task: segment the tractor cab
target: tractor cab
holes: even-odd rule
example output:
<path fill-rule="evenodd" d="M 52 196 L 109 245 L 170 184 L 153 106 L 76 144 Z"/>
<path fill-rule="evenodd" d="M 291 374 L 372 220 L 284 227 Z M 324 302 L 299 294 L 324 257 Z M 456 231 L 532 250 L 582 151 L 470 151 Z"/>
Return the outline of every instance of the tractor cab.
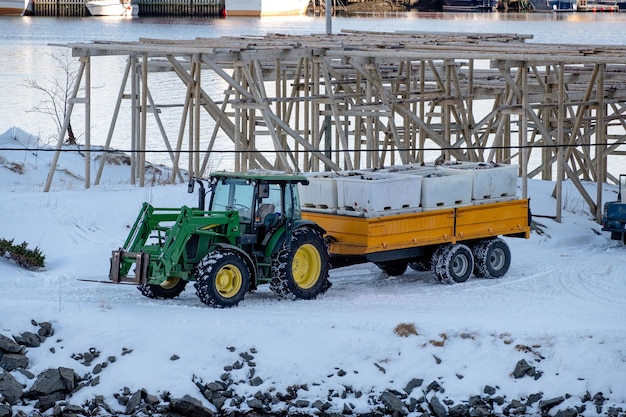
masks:
<path fill-rule="evenodd" d="M 272 230 L 284 225 L 288 230 L 293 226 L 294 222 L 302 218 L 297 187 L 299 183 L 308 184 L 306 177 L 281 174 L 249 174 L 219 172 L 212 174 L 208 180 L 208 191 L 201 186 L 199 204 L 199 209 L 205 209 L 204 195 L 210 193 L 210 200 L 206 209 L 211 212 L 237 211 L 239 216 L 239 223 L 241 238 L 240 244 L 253 244 L 265 246 Z M 193 178 L 188 192 L 193 192 Z"/>

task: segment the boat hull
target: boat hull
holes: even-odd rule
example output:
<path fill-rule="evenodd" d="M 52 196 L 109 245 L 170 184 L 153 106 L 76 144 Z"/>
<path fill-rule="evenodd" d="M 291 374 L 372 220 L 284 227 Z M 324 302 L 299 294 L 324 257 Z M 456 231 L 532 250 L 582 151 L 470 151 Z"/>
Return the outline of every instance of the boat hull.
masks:
<path fill-rule="evenodd" d="M 28 3 L 23 0 L 0 0 L 0 16 L 19 16 L 23 15 L 26 9 Z"/>
<path fill-rule="evenodd" d="M 497 0 L 443 0 L 443 6 L 442 4 L 443 11 L 450 12 L 489 12 L 497 10 L 498 2 Z"/>
<path fill-rule="evenodd" d="M 295 15 L 304 14 L 309 4 L 310 0 L 226 0 L 225 3 L 226 16 L 246 16 L 253 17 L 268 16 Z"/>
<path fill-rule="evenodd" d="M 93 0 L 85 2 L 85 5 L 89 12 L 93 16 L 132 16 L 137 15 L 137 6 L 134 6 L 129 3 L 123 3 L 118 0 Z"/>

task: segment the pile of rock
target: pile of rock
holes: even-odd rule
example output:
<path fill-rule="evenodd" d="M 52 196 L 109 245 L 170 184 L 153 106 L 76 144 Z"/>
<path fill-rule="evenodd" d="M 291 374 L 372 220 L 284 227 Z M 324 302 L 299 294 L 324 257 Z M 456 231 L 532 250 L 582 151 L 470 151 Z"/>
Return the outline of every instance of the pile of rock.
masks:
<path fill-rule="evenodd" d="M 588 393 L 577 400 L 568 395 L 544 399 L 540 392 L 518 399 L 510 399 L 496 387 L 485 386 L 483 392 L 460 402 L 453 401 L 445 395 L 444 380 L 427 383 L 418 377 L 410 380 L 402 390 L 388 389 L 381 392 L 363 392 L 347 384 L 341 384 L 342 389 L 331 389 L 323 396 L 309 394 L 310 385 L 322 385 L 314 382 L 289 386 L 284 392 L 262 389 L 264 379 L 256 373 L 255 349 L 239 352 L 233 347 L 227 347 L 237 358 L 232 364 L 224 366 L 224 372 L 215 381 L 205 382 L 195 376 L 190 376 L 199 391 L 176 399 L 166 391 L 157 396 L 142 389 L 134 392 L 125 387 L 111 396 L 118 403 L 113 406 L 105 401 L 104 395 L 98 395 L 82 405 L 71 404 L 72 395 L 84 387 L 99 385 L 100 371 L 116 362 L 116 357 L 100 358 L 100 353 L 95 347 L 86 352 L 73 354 L 72 358 L 90 371 L 81 377 L 71 368 L 61 367 L 48 369 L 35 376 L 28 369 L 27 347 L 37 347 L 54 332 L 50 323 L 32 323 L 40 327 L 37 333 L 26 332 L 13 337 L 0 334 L 0 417 L 53 416 L 71 417 L 78 416 L 180 416 L 201 417 L 224 416 L 295 416 L 314 415 L 322 417 L 357 416 L 399 416 L 472 417 L 537 415 L 559 417 L 571 417 L 585 415 L 587 410 L 595 415 L 624 416 L 624 409 L 610 406 L 602 393 Z M 541 378 L 542 372 L 523 359 L 513 367 L 511 375 L 515 378 Z M 328 376 L 341 380 L 348 372 L 337 367 L 335 372 Z M 34 383 L 26 385 L 20 383 L 16 376 L 18 372 Z M 124 348 L 121 355 L 131 354 L 132 350 Z M 362 410 L 364 402 L 368 404 L 368 410 Z M 385 372 L 381 365 L 376 364 L 381 372 Z M 178 360 L 174 354 L 169 360 Z M 568 407 L 561 406 L 567 400 Z M 255 393 L 245 395 L 241 392 Z"/>

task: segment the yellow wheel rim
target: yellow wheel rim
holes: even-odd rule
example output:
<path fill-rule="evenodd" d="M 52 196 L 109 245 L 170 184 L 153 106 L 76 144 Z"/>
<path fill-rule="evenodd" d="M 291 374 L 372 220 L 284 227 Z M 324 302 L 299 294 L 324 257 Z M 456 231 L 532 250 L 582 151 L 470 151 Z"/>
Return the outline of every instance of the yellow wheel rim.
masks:
<path fill-rule="evenodd" d="M 160 287 L 166 290 L 168 290 L 172 289 L 179 283 L 180 279 L 180 278 L 173 277 L 169 277 L 164 281 L 160 284 Z"/>
<path fill-rule="evenodd" d="M 216 283 L 215 283 L 217 292 L 224 298 L 230 298 L 236 295 L 241 289 L 243 280 L 241 271 L 234 265 L 229 264 L 224 266 L 216 273 Z"/>
<path fill-rule="evenodd" d="M 306 244 L 298 248 L 293 257 L 292 270 L 292 275 L 297 285 L 303 289 L 308 289 L 314 286 L 319 279 L 322 267 L 321 262 L 321 257 L 316 247 L 311 244 Z"/>

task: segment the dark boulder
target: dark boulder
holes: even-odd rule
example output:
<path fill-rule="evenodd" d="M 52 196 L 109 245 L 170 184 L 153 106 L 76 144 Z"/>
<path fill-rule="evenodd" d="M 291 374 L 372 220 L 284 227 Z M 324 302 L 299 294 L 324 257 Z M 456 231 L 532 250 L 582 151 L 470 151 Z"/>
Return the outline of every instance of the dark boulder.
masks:
<path fill-rule="evenodd" d="M 5 353 L 0 360 L 0 368 L 1 368 L 7 371 L 12 371 L 21 368 L 27 368 L 29 364 L 29 359 L 24 355 L 20 353 Z"/>
<path fill-rule="evenodd" d="M 175 398 L 171 399 L 170 404 L 171 410 L 180 414 L 186 417 L 213 417 L 214 413 L 209 409 L 203 406 L 201 401 L 189 395 L 185 395 L 184 397 L 180 398 Z"/>
<path fill-rule="evenodd" d="M 29 347 L 35 348 L 40 346 L 42 341 L 40 337 L 36 334 L 31 332 L 25 332 L 18 336 L 14 336 L 15 341 L 19 344 L 24 346 Z"/>
<path fill-rule="evenodd" d="M 23 392 L 23 388 L 21 384 L 14 378 L 12 374 L 6 371 L 0 371 L 0 394 L 8 403 L 12 405 L 16 405 L 22 396 Z"/>
<path fill-rule="evenodd" d="M 396 395 L 389 391 L 384 391 L 380 398 L 387 411 L 388 411 L 392 414 L 397 414 L 404 415 L 408 414 L 408 410 L 402 400 Z"/>
<path fill-rule="evenodd" d="M 19 345 L 16 341 L 2 334 L 0 334 L 0 351 L 2 351 L 8 353 L 21 353 L 23 349 L 23 347 Z"/>
<path fill-rule="evenodd" d="M 39 374 L 35 382 L 25 396 L 29 398 L 35 398 L 48 395 L 57 392 L 68 394 L 72 392 L 76 386 L 76 382 L 79 378 L 71 368 L 48 369 Z"/>
<path fill-rule="evenodd" d="M 513 373 L 514 378 L 518 379 L 523 377 L 527 375 L 532 377 L 535 376 L 536 371 L 534 367 L 529 364 L 528 364 L 526 360 L 522 359 L 522 360 L 518 361 L 514 370 Z"/>

